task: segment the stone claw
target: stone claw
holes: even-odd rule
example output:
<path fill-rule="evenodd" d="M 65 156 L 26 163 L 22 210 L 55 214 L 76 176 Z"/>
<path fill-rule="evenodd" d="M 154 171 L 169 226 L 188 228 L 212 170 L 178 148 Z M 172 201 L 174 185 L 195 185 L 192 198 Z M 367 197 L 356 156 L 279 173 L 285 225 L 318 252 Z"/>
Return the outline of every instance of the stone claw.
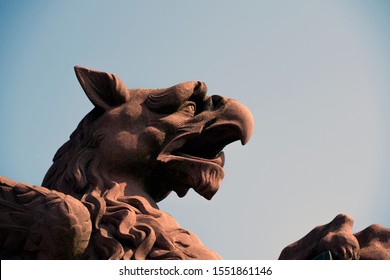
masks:
<path fill-rule="evenodd" d="M 319 251 L 325 251 L 329 250 L 332 254 L 333 259 L 342 260 L 355 260 L 359 259 L 359 254 L 360 248 L 359 244 L 357 240 L 353 234 L 347 234 L 340 232 L 329 232 L 324 238 L 320 240 L 319 245 Z"/>
<path fill-rule="evenodd" d="M 343 214 L 339 214 L 335 219 L 328 224 L 324 226 L 323 232 L 327 232 L 323 238 L 319 242 L 318 247 L 319 251 L 325 251 L 329 250 L 331 252 L 334 259 L 343 260 L 355 260 L 359 259 L 359 255 L 360 247 L 357 238 L 353 235 L 352 231 L 353 221 L 351 217 L 347 215 Z"/>

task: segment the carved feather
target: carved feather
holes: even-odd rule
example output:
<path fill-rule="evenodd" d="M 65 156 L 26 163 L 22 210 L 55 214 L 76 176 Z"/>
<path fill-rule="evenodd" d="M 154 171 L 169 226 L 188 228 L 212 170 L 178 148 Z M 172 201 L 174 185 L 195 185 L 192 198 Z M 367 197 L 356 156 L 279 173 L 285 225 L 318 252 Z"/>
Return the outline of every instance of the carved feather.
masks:
<path fill-rule="evenodd" d="M 17 183 L 0 175 L 0 259 L 71 259 L 78 258 L 84 251 L 88 244 L 91 233 L 91 223 L 89 211 L 81 202 L 70 196 L 57 191 L 50 190 L 46 188 L 22 183 Z"/>

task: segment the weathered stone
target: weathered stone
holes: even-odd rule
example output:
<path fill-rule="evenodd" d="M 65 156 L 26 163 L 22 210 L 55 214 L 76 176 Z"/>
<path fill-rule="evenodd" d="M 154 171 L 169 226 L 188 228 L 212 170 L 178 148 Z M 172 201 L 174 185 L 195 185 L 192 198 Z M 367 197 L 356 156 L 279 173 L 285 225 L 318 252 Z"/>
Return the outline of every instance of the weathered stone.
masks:
<path fill-rule="evenodd" d="M 35 187 L 1 178 L 1 205 L 9 205 L 2 208 L 1 240 L 5 240 L 2 249 L 2 258 L 36 258 L 127 259 L 220 259 L 219 255 L 205 247 L 195 235 L 181 228 L 172 217 L 158 209 L 156 202 L 161 201 L 173 190 L 182 198 L 190 188 L 209 200 L 217 192 L 224 175 L 224 159 L 223 148 L 230 143 L 240 139 L 243 145 L 249 140 L 253 129 L 253 117 L 246 107 L 234 100 L 219 96 L 207 96 L 207 86 L 201 82 L 188 82 L 164 89 L 128 89 L 116 75 L 75 66 L 77 77 L 86 94 L 95 107 L 81 122 L 68 141 L 58 151 L 42 183 L 43 187 Z M 23 235 L 18 235 L 15 227 L 23 227 Z"/>
<path fill-rule="evenodd" d="M 180 197 L 184 197 L 190 188 L 207 199 L 211 199 L 218 190 L 224 175 L 224 146 L 240 139 L 243 145 L 248 142 L 253 129 L 253 117 L 245 106 L 234 100 L 219 96 L 207 96 L 207 86 L 201 82 L 186 82 L 164 89 L 128 89 L 116 75 L 75 66 L 77 77 L 86 94 L 95 107 L 80 123 L 67 142 L 58 150 L 44 179 L 41 187 L 16 182 L 0 176 L 0 259 L 211 259 L 221 259 L 218 254 L 205 247 L 195 235 L 181 228 L 172 217 L 158 209 L 157 203 L 173 191 Z M 301 239 L 285 248 L 280 255 L 280 259 L 390 259 L 390 230 L 375 224 L 356 234 L 352 233 L 353 220 L 349 216 L 341 214 L 328 224 L 317 227 Z"/>
<path fill-rule="evenodd" d="M 328 224 L 316 227 L 305 236 L 297 241 L 284 248 L 278 259 L 312 259 L 317 257 L 328 250 L 331 253 L 332 259 L 341 260 L 376 259 L 390 259 L 390 229 L 377 225 L 373 225 L 358 233 L 352 234 L 353 220 L 350 216 L 343 214 L 339 214 Z"/>

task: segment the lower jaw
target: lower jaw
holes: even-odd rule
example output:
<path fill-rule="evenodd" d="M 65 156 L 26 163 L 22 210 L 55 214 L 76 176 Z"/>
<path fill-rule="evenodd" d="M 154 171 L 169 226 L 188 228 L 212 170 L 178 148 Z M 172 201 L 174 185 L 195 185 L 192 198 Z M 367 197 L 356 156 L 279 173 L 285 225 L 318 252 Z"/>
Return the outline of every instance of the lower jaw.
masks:
<path fill-rule="evenodd" d="M 180 197 L 184 196 L 189 188 L 193 188 L 198 194 L 209 200 L 213 197 L 218 190 L 221 182 L 224 176 L 224 172 L 222 167 L 216 164 L 175 156 L 165 156 L 161 159 L 163 168 L 169 173 L 169 177 L 172 178 L 172 188 Z"/>

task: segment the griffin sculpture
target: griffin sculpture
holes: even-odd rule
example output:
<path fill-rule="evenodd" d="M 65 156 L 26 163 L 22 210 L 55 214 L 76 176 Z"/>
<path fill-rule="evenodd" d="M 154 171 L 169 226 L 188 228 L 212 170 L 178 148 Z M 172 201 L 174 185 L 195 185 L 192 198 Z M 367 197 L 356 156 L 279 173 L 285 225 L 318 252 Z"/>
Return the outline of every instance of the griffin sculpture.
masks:
<path fill-rule="evenodd" d="M 250 111 L 237 101 L 216 95 L 208 96 L 206 85 L 202 82 L 187 82 L 163 89 L 128 89 L 116 75 L 76 66 L 74 70 L 81 85 L 94 107 L 82 120 L 67 142 L 58 150 L 41 186 L 34 186 L 16 182 L 0 176 L 0 259 L 221 259 L 218 254 L 205 247 L 193 233 L 181 228 L 173 218 L 159 209 L 157 203 L 173 191 L 180 197 L 184 197 L 190 188 L 209 200 L 217 191 L 223 178 L 224 154 L 222 150 L 227 145 L 239 139 L 245 145 L 251 136 L 254 121 Z M 374 225 L 354 236 L 351 231 L 352 221 L 347 215 L 340 215 L 329 224 L 315 229 L 302 239 L 283 250 L 280 259 L 309 259 L 326 250 L 341 259 L 354 258 L 390 258 L 390 230 Z"/>

